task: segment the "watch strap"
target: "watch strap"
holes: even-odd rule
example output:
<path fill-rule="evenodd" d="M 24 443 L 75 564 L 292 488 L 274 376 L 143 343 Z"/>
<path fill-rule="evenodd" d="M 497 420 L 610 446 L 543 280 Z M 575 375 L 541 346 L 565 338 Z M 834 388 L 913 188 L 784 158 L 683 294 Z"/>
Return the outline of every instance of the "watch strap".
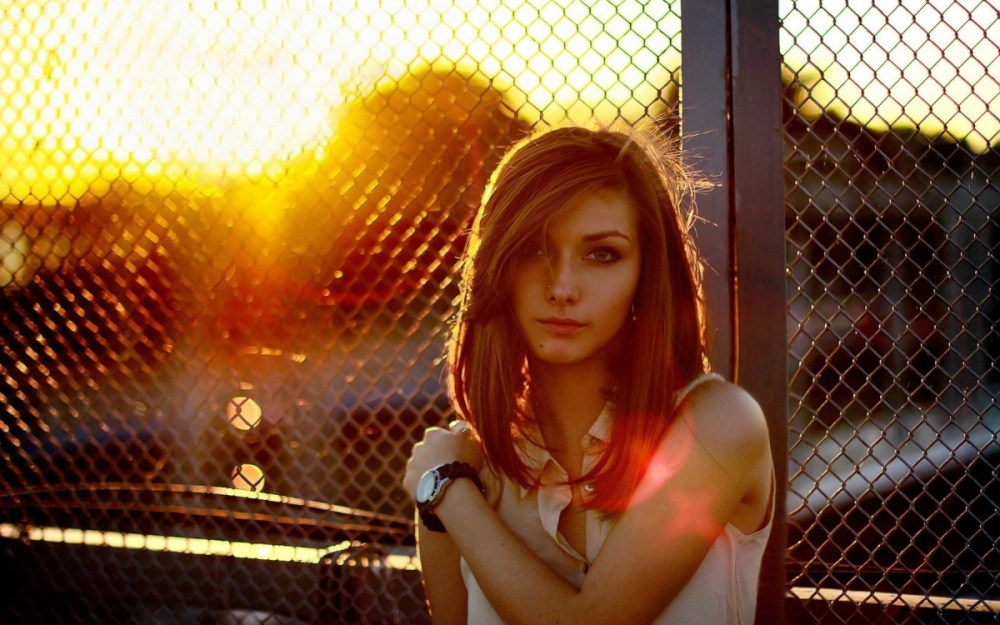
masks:
<path fill-rule="evenodd" d="M 436 532 L 445 533 L 446 529 L 440 519 L 433 511 L 442 500 L 446 490 L 454 480 L 461 478 L 467 478 L 473 481 L 480 493 L 486 493 L 477 471 L 472 466 L 465 462 L 455 461 L 438 466 L 430 470 L 437 472 L 438 479 L 441 483 L 439 491 L 428 501 L 422 504 L 418 504 L 418 509 L 421 520 L 427 529 Z"/>

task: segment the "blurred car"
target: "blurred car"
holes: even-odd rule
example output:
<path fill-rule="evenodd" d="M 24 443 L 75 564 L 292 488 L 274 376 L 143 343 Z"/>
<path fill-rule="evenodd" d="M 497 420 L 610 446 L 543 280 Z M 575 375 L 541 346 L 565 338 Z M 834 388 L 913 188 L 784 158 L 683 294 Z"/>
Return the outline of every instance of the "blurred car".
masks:
<path fill-rule="evenodd" d="M 915 596 L 1000 601 L 996 572 L 1000 567 L 1000 517 L 1000 441 L 1000 412 L 994 409 L 983 419 L 952 419 L 942 414 L 911 415 L 888 426 L 834 429 L 802 450 L 793 450 L 799 469 L 792 474 L 787 498 L 788 514 L 789 575 L 793 586 L 907 594 Z"/>
<path fill-rule="evenodd" d="M 788 108 L 785 113 L 785 169 L 790 368 L 789 401 L 788 579 L 802 603 L 790 602 L 789 617 L 853 623 L 994 623 L 997 614 L 1000 529 L 1000 416 L 996 402 L 1000 380 L 995 364 L 1000 352 L 994 321 L 1000 314 L 1000 302 L 990 290 L 1000 277 L 995 245 L 999 234 L 994 211 L 1000 203 L 1000 153 L 975 154 L 955 142 L 930 140 L 915 133 L 878 132 L 822 114 L 811 120 Z M 906 594 L 909 607 L 890 598 Z"/>

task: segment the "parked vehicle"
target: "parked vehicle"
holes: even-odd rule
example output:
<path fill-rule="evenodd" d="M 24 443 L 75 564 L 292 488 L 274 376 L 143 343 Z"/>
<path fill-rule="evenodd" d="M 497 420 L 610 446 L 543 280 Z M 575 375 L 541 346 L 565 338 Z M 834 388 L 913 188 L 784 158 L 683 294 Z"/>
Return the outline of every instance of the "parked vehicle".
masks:
<path fill-rule="evenodd" d="M 1000 501 L 1000 413 L 998 409 L 1000 340 L 994 329 L 1000 306 L 992 287 L 1000 278 L 996 208 L 1000 203 L 1000 152 L 977 155 L 954 142 L 929 140 L 916 133 L 877 132 L 824 115 L 810 121 L 787 109 L 785 171 L 790 363 L 789 408 L 788 572 L 789 582 L 846 623 L 897 622 L 949 622 L 950 615 L 962 615 L 967 623 L 993 622 L 997 614 L 1000 529 L 996 514 Z M 902 593 L 920 609 L 884 599 Z"/>

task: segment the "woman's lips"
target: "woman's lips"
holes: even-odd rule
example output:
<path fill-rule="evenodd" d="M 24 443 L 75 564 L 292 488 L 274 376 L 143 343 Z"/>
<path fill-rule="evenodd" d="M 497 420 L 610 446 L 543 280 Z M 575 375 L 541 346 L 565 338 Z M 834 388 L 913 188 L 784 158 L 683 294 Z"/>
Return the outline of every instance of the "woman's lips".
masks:
<path fill-rule="evenodd" d="M 585 324 L 572 319 L 558 318 L 544 318 L 537 321 L 550 332 L 557 335 L 569 335 L 574 333 L 583 328 Z"/>

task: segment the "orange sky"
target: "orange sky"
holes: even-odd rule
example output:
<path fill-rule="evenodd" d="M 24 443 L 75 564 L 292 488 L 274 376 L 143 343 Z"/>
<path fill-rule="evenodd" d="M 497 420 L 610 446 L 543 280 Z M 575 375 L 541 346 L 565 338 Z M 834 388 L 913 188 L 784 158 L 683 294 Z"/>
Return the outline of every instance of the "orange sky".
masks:
<path fill-rule="evenodd" d="M 281 178 L 290 159 L 321 151 L 330 138 L 332 112 L 344 99 L 344 88 L 401 74 L 415 59 L 440 60 L 476 69 L 503 90 L 526 122 L 640 120 L 679 64 L 679 3 L 599 0 L 535 3 L 420 0 L 344 3 L 311 3 L 300 0 L 218 0 L 214 2 L 164 3 L 160 12 L 128 0 L 17 0 L 0 17 L 0 198 L 47 204 L 72 201 L 88 191 L 98 194 L 116 176 L 149 184 L 210 186 L 217 179 L 236 176 Z M 812 99 L 841 115 L 872 126 L 911 125 L 935 135 L 945 130 L 981 150 L 998 141 L 1000 104 L 997 0 L 902 2 L 895 0 L 782 0 L 781 50 L 792 69 L 811 68 L 823 73 Z"/>

